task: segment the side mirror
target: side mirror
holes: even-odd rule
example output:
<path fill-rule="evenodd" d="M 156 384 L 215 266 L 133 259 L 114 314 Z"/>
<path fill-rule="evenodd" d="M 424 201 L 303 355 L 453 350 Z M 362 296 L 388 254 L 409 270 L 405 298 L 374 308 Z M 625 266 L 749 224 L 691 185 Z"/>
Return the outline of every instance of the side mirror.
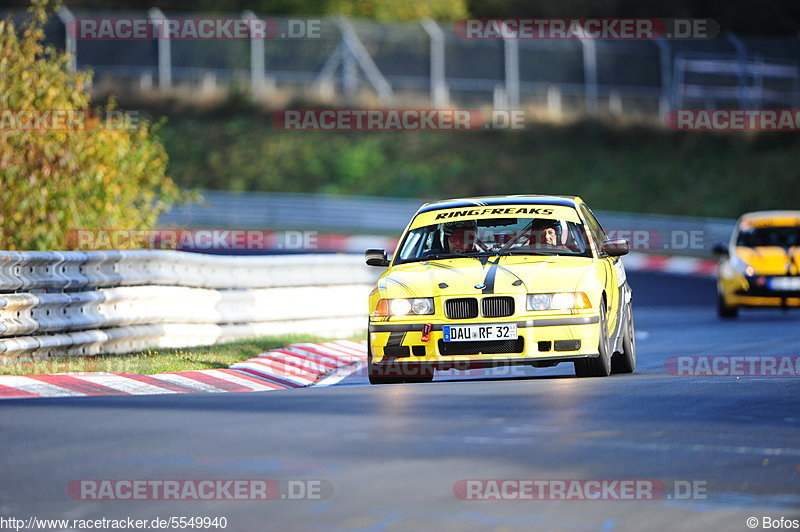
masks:
<path fill-rule="evenodd" d="M 629 252 L 629 245 L 627 239 L 614 239 L 604 240 L 602 250 L 609 256 L 613 257 L 625 255 Z"/>
<path fill-rule="evenodd" d="M 386 250 L 382 249 L 368 249 L 365 253 L 366 264 L 372 266 L 387 267 L 390 263 L 388 259 Z"/>
<path fill-rule="evenodd" d="M 716 255 L 727 255 L 729 251 L 727 245 L 723 243 L 716 243 L 712 248 L 712 252 Z"/>

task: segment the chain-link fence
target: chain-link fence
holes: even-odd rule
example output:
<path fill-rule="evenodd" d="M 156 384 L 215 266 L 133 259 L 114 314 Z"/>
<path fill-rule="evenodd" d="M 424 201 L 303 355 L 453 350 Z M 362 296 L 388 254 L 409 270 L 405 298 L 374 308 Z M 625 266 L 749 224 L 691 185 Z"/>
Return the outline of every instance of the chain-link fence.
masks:
<path fill-rule="evenodd" d="M 438 107 L 455 106 L 491 106 L 496 109 L 538 108 L 551 115 L 566 113 L 600 113 L 661 116 L 671 108 L 796 108 L 800 102 L 800 39 L 793 37 L 744 37 L 723 31 L 716 38 L 704 40 L 466 40 L 456 35 L 451 25 L 426 20 L 421 23 L 386 23 L 338 18 L 300 20 L 249 13 L 215 14 L 212 18 L 269 18 L 282 32 L 276 39 L 79 39 L 69 29 L 71 21 L 85 19 L 200 19 L 204 14 L 151 11 L 88 11 L 63 9 L 48 25 L 48 39 L 75 53 L 75 67 L 93 69 L 96 83 L 119 89 L 174 91 L 183 86 L 195 90 L 240 88 L 263 100 L 277 93 L 324 98 L 334 102 L 359 102 L 365 96 L 386 106 L 409 105 Z M 313 27 L 314 35 L 302 31 L 293 39 L 285 30 Z"/>

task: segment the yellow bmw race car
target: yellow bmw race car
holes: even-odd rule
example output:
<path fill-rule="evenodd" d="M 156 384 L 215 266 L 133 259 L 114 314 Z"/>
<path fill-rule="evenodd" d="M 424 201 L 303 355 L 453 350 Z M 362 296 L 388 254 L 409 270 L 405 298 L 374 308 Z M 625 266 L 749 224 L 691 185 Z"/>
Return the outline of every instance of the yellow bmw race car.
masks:
<path fill-rule="evenodd" d="M 435 370 L 468 369 L 509 365 L 553 366 L 562 362 L 573 362 L 576 374 L 582 377 L 634 372 L 636 363 L 635 340 L 630 288 L 620 256 L 628 252 L 628 242 L 623 239 L 609 240 L 588 206 L 579 197 L 524 195 L 516 196 L 455 199 L 422 205 L 406 228 L 391 261 L 384 250 L 372 249 L 365 252 L 368 265 L 387 267 L 369 298 L 368 369 L 371 384 L 432 381 Z"/>
<path fill-rule="evenodd" d="M 781 308 L 800 307 L 800 211 L 764 211 L 744 214 L 738 221 L 728 246 L 719 243 L 713 250 L 721 256 L 718 272 L 717 292 L 718 298 L 718 315 L 723 318 L 733 318 L 737 316 L 740 307 L 766 307 Z"/>

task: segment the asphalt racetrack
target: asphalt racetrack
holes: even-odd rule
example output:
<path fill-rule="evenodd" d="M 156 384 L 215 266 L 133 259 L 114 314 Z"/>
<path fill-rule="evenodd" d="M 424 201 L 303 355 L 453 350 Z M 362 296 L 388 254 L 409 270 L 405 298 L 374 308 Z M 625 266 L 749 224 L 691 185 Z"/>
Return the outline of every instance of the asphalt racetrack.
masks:
<path fill-rule="evenodd" d="M 67 519 L 205 517 L 226 517 L 227 530 L 390 531 L 645 531 L 743 531 L 762 527 L 764 519 L 800 519 L 800 392 L 797 377 L 680 377 L 667 374 L 664 361 L 674 355 L 799 355 L 800 313 L 744 311 L 739 319 L 726 323 L 715 317 L 713 280 L 649 273 L 631 273 L 638 343 L 637 374 L 576 380 L 571 364 L 538 370 L 503 370 L 506 374 L 439 375 L 434 383 L 371 387 L 360 374 L 325 388 L 249 393 L 7 400 L 0 402 L 0 514 L 18 518 Z M 273 500 L 161 501 L 157 500 L 85 501 L 67 486 L 82 479 L 270 479 L 277 482 L 282 493 Z M 516 479 L 506 486 L 520 486 L 519 479 L 544 481 L 550 490 L 558 482 L 634 480 L 659 487 L 655 501 L 641 495 L 616 501 L 611 491 L 598 500 L 463 500 L 468 479 Z M 472 496 L 487 494 L 490 483 L 481 483 Z M 524 498 L 508 488 L 505 498 Z M 71 524 L 60 529 L 81 530 Z"/>

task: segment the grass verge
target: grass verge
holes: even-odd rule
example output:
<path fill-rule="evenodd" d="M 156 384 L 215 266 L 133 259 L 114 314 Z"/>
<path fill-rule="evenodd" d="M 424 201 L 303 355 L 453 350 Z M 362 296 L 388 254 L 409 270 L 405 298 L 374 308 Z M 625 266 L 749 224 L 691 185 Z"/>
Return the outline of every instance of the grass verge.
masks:
<path fill-rule="evenodd" d="M 265 351 L 293 343 L 326 341 L 326 339 L 309 335 L 283 335 L 256 338 L 207 346 L 168 349 L 156 348 L 124 355 L 101 355 L 90 357 L 55 357 L 37 361 L 31 359 L 5 362 L 0 367 L 0 375 L 19 375 L 88 372 L 112 372 L 142 374 L 150 374 L 179 371 L 228 368 L 231 364 L 245 360 Z M 360 341 L 364 339 L 364 335 L 352 336 L 352 340 Z"/>

